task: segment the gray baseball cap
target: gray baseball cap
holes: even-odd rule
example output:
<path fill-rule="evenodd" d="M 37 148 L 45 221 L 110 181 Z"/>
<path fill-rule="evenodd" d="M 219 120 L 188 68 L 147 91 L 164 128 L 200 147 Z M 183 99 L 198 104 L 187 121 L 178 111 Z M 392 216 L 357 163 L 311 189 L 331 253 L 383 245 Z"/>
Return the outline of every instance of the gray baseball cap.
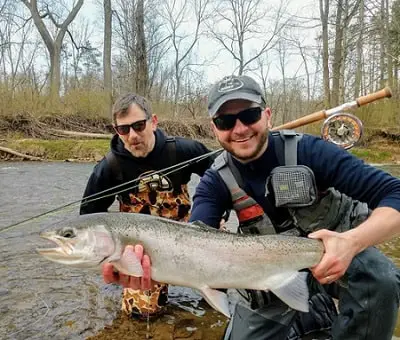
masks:
<path fill-rule="evenodd" d="M 243 75 L 237 76 L 231 75 L 224 78 L 212 86 L 209 92 L 208 99 L 208 110 L 210 117 L 214 116 L 222 105 L 228 101 L 238 99 L 247 100 L 259 104 L 265 108 L 266 102 L 261 88 L 255 80 L 248 76 Z"/>

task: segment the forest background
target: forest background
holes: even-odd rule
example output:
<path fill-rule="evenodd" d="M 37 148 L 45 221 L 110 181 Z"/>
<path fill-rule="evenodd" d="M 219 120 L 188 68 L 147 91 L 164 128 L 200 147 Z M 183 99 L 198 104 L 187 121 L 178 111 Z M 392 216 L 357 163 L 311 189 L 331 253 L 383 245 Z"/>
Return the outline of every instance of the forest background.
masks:
<path fill-rule="evenodd" d="M 207 119 L 206 96 L 211 83 L 228 74 L 248 74 L 257 79 L 262 86 L 272 112 L 275 126 L 321 109 L 333 107 L 388 86 L 392 89 L 393 99 L 379 101 L 357 110 L 355 114 L 363 121 L 370 142 L 376 134 L 400 140 L 397 128 L 400 124 L 400 0 L 311 0 L 307 1 L 233 0 L 0 0 L 0 144 L 38 156 L 49 153 L 50 144 L 55 148 L 60 136 L 52 128 L 89 132 L 111 132 L 110 113 L 113 101 L 121 94 L 131 91 L 147 96 L 167 133 L 213 140 Z M 30 136 L 51 141 L 32 148 Z M 97 157 L 109 147 L 104 142 L 94 156 L 92 152 L 87 158 Z M 314 124 L 307 130 L 318 135 L 321 124 Z M 65 142 L 65 149 L 79 154 L 83 147 L 78 150 Z M 379 139 L 380 146 L 390 147 Z M 52 158 L 68 157 L 63 153 Z"/>

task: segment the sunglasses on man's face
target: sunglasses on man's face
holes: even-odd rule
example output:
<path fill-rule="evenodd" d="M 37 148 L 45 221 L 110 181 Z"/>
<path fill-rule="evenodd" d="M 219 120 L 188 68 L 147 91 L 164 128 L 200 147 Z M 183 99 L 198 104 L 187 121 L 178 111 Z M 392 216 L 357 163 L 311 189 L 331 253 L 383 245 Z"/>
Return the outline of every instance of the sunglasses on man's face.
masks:
<path fill-rule="evenodd" d="M 130 129 L 132 128 L 135 132 L 143 132 L 146 127 L 147 119 L 143 119 L 135 122 L 131 124 L 116 125 L 114 128 L 116 132 L 120 135 L 126 135 L 130 133 Z"/>
<path fill-rule="evenodd" d="M 261 119 L 262 109 L 261 107 L 255 107 L 253 108 L 249 108 L 240 112 L 236 114 L 224 114 L 213 118 L 213 122 L 218 130 L 225 131 L 231 130 L 236 124 L 238 118 L 245 126 L 251 125 L 257 122 Z"/>

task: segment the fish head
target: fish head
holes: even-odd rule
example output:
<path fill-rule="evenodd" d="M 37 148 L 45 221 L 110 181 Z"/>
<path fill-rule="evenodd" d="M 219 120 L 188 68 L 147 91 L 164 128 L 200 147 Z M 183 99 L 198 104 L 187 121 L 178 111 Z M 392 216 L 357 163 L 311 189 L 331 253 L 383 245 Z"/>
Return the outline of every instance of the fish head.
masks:
<path fill-rule="evenodd" d="M 104 225 L 97 225 L 88 227 L 84 226 L 83 227 L 67 225 L 58 229 L 40 233 L 40 237 L 55 243 L 57 247 L 37 249 L 38 253 L 51 261 L 76 267 L 95 267 L 106 261 L 110 257 L 115 253 L 116 246 L 111 233 Z"/>

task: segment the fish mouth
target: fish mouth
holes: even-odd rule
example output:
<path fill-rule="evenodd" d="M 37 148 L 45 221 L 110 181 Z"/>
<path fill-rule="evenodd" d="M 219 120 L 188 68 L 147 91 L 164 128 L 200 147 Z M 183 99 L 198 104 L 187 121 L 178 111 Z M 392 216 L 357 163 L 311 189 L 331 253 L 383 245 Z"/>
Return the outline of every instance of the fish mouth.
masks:
<path fill-rule="evenodd" d="M 68 242 L 64 239 L 57 235 L 53 232 L 42 232 L 39 236 L 44 239 L 46 239 L 56 244 L 58 247 L 41 248 L 37 248 L 37 252 L 41 255 L 51 260 L 56 261 L 65 260 L 67 257 L 72 259 L 77 257 L 73 255 L 73 244 L 71 243 L 71 239 L 68 239 Z"/>

